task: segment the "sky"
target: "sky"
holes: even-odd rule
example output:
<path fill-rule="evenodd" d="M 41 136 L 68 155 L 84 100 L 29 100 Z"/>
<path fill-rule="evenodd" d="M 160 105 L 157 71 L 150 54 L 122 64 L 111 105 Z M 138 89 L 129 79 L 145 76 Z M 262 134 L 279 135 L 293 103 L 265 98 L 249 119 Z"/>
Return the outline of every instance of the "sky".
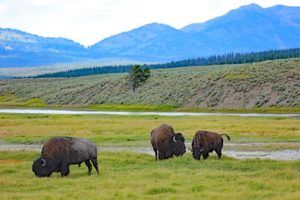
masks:
<path fill-rule="evenodd" d="M 300 0 L 0 0 L 0 28 L 14 28 L 31 33 L 47 37 L 64 37 L 75 41 L 87 46 L 91 45 L 107 37 L 150 23 L 156 22 L 170 25 L 176 28 L 181 28 L 187 24 L 203 22 L 226 13 L 231 10 L 251 3 L 255 3 L 263 7 L 268 7 L 279 4 L 293 6 L 300 6 Z"/>

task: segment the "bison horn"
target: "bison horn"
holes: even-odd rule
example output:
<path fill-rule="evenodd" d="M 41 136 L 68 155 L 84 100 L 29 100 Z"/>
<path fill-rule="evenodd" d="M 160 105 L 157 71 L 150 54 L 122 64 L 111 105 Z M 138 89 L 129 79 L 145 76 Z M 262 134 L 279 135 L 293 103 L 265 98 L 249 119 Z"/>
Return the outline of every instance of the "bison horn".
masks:
<path fill-rule="evenodd" d="M 46 164 L 46 160 L 41 157 L 41 159 L 43 162 L 42 166 L 46 166 L 47 162 Z"/>
<path fill-rule="evenodd" d="M 188 151 L 189 149 L 192 153 L 194 151 L 189 147 L 188 146 Z"/>
<path fill-rule="evenodd" d="M 175 142 L 176 144 L 177 141 L 175 136 L 173 136 L 173 142 Z"/>

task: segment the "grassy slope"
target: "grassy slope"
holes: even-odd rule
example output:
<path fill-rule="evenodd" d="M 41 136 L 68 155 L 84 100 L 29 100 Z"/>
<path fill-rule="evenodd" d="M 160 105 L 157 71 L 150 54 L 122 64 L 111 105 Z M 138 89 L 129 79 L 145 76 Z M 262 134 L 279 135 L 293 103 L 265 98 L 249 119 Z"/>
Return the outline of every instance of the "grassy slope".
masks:
<path fill-rule="evenodd" d="M 32 200 L 39 199 L 198 199 L 203 196 L 207 199 L 269 199 L 299 199 L 300 193 L 300 186 L 299 182 L 300 176 L 300 161 L 287 162 L 264 160 L 235 160 L 225 157 L 221 160 L 217 160 L 213 157 L 205 161 L 196 161 L 192 159 L 191 154 L 187 154 L 182 158 L 171 159 L 165 161 L 155 162 L 153 156 L 125 152 L 117 153 L 101 152 L 99 156 L 100 168 L 100 176 L 96 175 L 94 169 L 91 176 L 87 176 L 87 168 L 83 165 L 79 168 L 73 165 L 71 168 L 71 174 L 66 178 L 61 178 L 59 174 L 55 174 L 48 178 L 35 178 L 31 170 L 32 161 L 38 156 L 38 153 L 22 152 L 0 152 L 0 186 L 1 199 L 9 200 L 10 199 L 28 199 Z"/>
<path fill-rule="evenodd" d="M 0 139 L 8 142 L 27 143 L 38 143 L 46 140 L 51 137 L 59 135 L 66 135 L 90 138 L 96 143 L 100 145 L 117 145 L 134 146 L 138 145 L 149 146 L 149 135 L 151 130 L 163 123 L 167 123 L 172 125 L 176 131 L 183 133 L 189 142 L 197 130 L 207 130 L 230 134 L 232 142 L 267 141 L 265 142 L 288 141 L 300 141 L 300 124 L 298 118 L 287 118 L 275 117 L 271 118 L 245 117 L 213 116 L 193 117 L 172 117 L 150 116 L 138 116 L 80 115 L 36 115 L 14 114 L 0 114 Z"/>
<path fill-rule="evenodd" d="M 256 108 L 267 108 L 272 106 L 287 107 L 293 107 L 297 110 L 300 106 L 300 59 L 269 61 L 253 64 L 200 67 L 183 68 L 164 70 L 154 70 L 151 78 L 141 87 L 137 89 L 137 93 L 134 97 L 129 88 L 125 74 L 108 74 L 66 79 L 39 79 L 9 80 L 0 82 L 0 105 L 5 106 L 34 105 L 41 106 L 54 105 L 85 106 L 90 105 L 90 108 L 119 108 L 118 106 L 100 105 L 107 104 L 117 104 L 140 105 L 140 110 L 158 109 L 163 110 L 170 110 L 180 107 L 186 107 L 190 110 L 201 108 L 233 109 Z M 29 102 L 33 98 L 33 105 Z"/>

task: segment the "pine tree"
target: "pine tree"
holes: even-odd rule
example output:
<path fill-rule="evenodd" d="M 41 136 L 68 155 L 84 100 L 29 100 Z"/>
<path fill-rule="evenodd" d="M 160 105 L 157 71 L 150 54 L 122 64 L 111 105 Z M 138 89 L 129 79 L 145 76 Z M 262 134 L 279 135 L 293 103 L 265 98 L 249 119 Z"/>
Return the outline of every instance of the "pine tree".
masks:
<path fill-rule="evenodd" d="M 139 65 L 133 65 L 129 72 L 129 80 L 130 84 L 133 94 L 135 94 L 136 88 L 145 82 L 150 76 L 151 72 L 149 68 L 141 69 L 143 68 Z"/>

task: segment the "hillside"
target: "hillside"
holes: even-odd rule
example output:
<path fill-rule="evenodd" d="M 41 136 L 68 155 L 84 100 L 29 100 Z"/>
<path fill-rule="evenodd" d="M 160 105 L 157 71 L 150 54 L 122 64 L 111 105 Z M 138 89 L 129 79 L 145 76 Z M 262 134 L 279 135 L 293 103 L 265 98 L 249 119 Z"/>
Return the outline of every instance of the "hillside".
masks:
<path fill-rule="evenodd" d="M 17 97 L 16 101 L 24 101 L 39 100 L 51 105 L 55 104 L 62 105 L 77 105 L 81 106 L 95 104 L 125 104 L 170 105 L 178 107 L 201 108 L 249 108 L 278 106 L 291 107 L 300 106 L 300 59 L 290 59 L 288 60 L 266 61 L 261 63 L 251 64 L 185 68 L 158 70 L 153 70 L 152 76 L 142 87 L 138 88 L 135 97 L 132 93 L 127 82 L 127 74 L 96 75 L 76 78 L 63 79 L 35 79 L 5 80 L 0 82 L 0 87 L 1 101 L 11 101 L 10 97 Z"/>
<path fill-rule="evenodd" d="M 224 15 L 202 23 L 189 24 L 181 29 L 177 29 L 166 24 L 152 23 L 124 32 L 106 38 L 89 47 L 85 47 L 71 40 L 63 38 L 55 38 L 43 37 L 13 29 L 0 29 L 0 68 L 38 66 L 77 62 L 84 62 L 88 60 L 102 59 L 119 60 L 131 60 L 143 62 L 160 62 L 173 61 L 190 58 L 207 56 L 232 52 L 237 52 L 241 53 L 274 49 L 278 49 L 295 48 L 299 47 L 300 35 L 300 7 L 291 7 L 279 5 L 267 8 L 263 8 L 255 4 L 250 4 L 230 11 Z"/>

